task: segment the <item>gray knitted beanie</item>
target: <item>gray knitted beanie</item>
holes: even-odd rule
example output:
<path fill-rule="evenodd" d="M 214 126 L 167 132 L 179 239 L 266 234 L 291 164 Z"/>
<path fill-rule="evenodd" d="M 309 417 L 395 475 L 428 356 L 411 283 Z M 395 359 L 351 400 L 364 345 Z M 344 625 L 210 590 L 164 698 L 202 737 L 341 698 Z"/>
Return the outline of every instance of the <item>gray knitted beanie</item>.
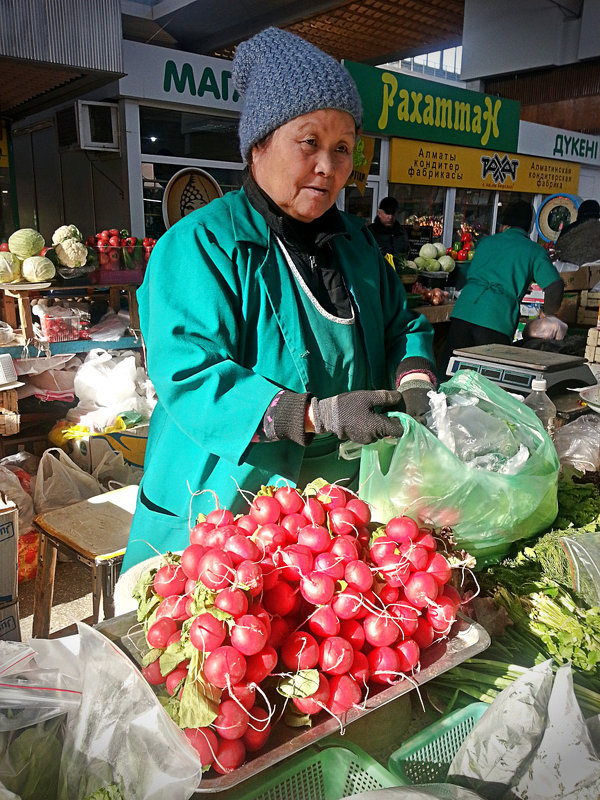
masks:
<path fill-rule="evenodd" d="M 238 45 L 233 62 L 233 85 L 244 99 L 239 126 L 240 149 L 243 158 L 247 161 L 251 147 L 281 125 L 299 116 L 316 110 L 330 108 L 349 112 L 359 128 L 362 123 L 362 106 L 356 86 L 345 68 L 333 58 L 302 38 L 274 27 L 270 27 Z"/>

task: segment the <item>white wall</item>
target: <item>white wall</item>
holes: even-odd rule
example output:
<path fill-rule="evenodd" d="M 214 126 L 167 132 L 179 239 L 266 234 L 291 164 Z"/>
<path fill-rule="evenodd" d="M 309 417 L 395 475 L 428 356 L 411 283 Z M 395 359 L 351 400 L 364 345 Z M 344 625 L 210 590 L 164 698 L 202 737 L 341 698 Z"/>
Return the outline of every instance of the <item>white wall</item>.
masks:
<path fill-rule="evenodd" d="M 60 225 L 67 223 L 74 224 L 87 236 L 106 228 L 130 228 L 128 176 L 123 146 L 121 152 L 84 151 L 79 149 L 60 151 L 58 144 L 53 109 L 20 121 L 13 127 L 12 134 L 14 169 L 20 227 L 33 227 L 40 231 L 48 243 L 54 230 Z"/>
<path fill-rule="evenodd" d="M 570 19 L 550 0 L 465 0 L 461 81 L 575 62 L 582 58 L 600 56 L 600 2 L 596 0 L 584 0 L 582 19 Z"/>
<path fill-rule="evenodd" d="M 600 170 L 592 167 L 581 166 L 578 194 L 583 199 L 594 199 L 600 202 Z"/>

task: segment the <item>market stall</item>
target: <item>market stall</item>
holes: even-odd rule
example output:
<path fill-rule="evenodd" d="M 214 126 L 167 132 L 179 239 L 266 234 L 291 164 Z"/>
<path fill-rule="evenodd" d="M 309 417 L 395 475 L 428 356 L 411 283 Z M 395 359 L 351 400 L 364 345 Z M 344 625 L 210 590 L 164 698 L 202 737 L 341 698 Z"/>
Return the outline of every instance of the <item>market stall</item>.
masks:
<path fill-rule="evenodd" d="M 176 797 L 267 798 L 341 798 L 367 791 L 418 784 L 425 793 L 432 782 L 458 783 L 485 800 L 494 796 L 481 774 L 493 760 L 488 744 L 508 714 L 522 744 L 497 779 L 528 792 L 521 767 L 527 762 L 536 781 L 540 781 L 538 759 L 546 751 L 560 780 L 575 785 L 573 763 L 582 787 L 595 787 L 599 776 L 592 718 L 600 713 L 597 552 L 600 521 L 600 423 L 597 385 L 581 392 L 582 415 L 556 431 L 554 445 L 531 412 L 488 379 L 462 369 L 443 393 L 448 400 L 475 396 L 488 417 L 487 431 L 508 418 L 506 434 L 497 426 L 496 436 L 519 433 L 515 454 L 529 447 L 526 472 L 474 474 L 466 461 L 490 456 L 486 445 L 457 456 L 432 433 L 407 425 L 408 439 L 403 446 L 369 445 L 363 454 L 365 477 L 384 461 L 391 466 L 356 496 L 318 479 L 301 493 L 288 487 L 259 487 L 245 514 L 235 519 L 222 507 L 195 525 L 183 555 L 167 554 L 144 566 L 132 594 L 134 610 L 98 624 L 99 637 L 82 627 L 80 659 L 111 663 L 115 681 L 134 681 L 137 710 L 116 692 L 112 677 L 99 697 L 109 721 L 106 758 L 110 771 L 93 766 L 87 750 L 104 724 L 90 700 L 53 702 L 72 723 L 63 730 L 42 722 L 69 755 L 59 768 L 64 781 L 86 776 L 87 797 L 127 797 L 126 787 L 140 778 L 133 766 L 143 746 L 134 733 L 138 714 L 157 714 L 155 733 L 181 771 L 176 787 L 173 770 L 158 756 L 151 779 L 168 781 Z M 561 732 L 561 747 L 569 746 L 571 768 L 552 744 L 552 730 L 568 716 L 576 741 Z M 549 701 L 533 720 L 531 687 Z M 468 752 L 478 752 L 479 772 L 464 772 Z M 126 730 L 128 757 L 111 757 Z M 31 798 L 21 777 L 8 784 Z M 3 782 L 8 759 L 17 758 L 9 748 L 0 767 Z M 90 692 L 89 680 L 80 677 L 77 692 Z M 137 796 L 151 797 L 150 778 Z M 39 666 L 49 651 L 40 642 Z M 171 719 L 159 711 L 158 696 Z M 8 739 L 18 741 L 18 725 Z"/>

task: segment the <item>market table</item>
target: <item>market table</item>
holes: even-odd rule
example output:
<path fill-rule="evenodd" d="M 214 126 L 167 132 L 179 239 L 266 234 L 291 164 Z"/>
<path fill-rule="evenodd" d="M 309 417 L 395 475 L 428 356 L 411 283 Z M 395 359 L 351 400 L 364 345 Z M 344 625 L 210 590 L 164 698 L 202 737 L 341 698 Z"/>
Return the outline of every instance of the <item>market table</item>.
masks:
<path fill-rule="evenodd" d="M 427 304 L 416 306 L 413 310 L 418 313 L 422 314 L 427 320 L 433 324 L 445 322 L 449 321 L 451 313 L 454 307 L 454 302 L 450 302 L 439 305 L 435 305 Z"/>
<path fill-rule="evenodd" d="M 93 604 L 93 622 L 98 623 L 101 598 L 105 619 L 114 616 L 114 587 L 122 565 L 137 496 L 138 486 L 132 485 L 108 492 L 77 503 L 38 514 L 34 519 L 34 526 L 40 534 L 39 566 L 36 580 L 32 632 L 33 638 L 48 638 L 49 632 L 57 555 L 60 550 L 72 555 L 91 569 Z"/>

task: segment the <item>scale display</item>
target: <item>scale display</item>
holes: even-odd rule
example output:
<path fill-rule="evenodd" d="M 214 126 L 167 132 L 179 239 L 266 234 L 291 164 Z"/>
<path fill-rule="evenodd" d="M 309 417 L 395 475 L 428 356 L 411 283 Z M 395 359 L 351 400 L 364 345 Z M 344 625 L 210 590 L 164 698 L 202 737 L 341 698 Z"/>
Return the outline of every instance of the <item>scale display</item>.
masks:
<path fill-rule="evenodd" d="M 507 345 L 494 344 L 455 350 L 447 369 L 447 375 L 452 377 L 459 369 L 472 370 L 510 390 L 526 393 L 530 391 L 534 379 L 545 379 L 548 387 L 589 386 L 596 383 L 594 376 L 582 357 L 536 350 Z"/>

